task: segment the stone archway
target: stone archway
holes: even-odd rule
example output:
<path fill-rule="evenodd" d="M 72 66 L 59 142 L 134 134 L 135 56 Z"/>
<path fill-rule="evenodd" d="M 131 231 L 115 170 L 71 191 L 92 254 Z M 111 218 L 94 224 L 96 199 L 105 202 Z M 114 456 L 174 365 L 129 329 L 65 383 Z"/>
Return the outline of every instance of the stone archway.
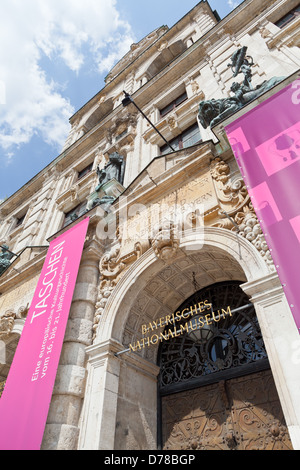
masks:
<path fill-rule="evenodd" d="M 241 265 L 235 257 L 230 253 L 230 248 L 226 251 L 219 246 L 206 244 L 199 250 L 194 250 L 191 241 L 186 240 L 185 248 L 179 249 L 173 257 L 167 263 L 157 258 L 134 283 L 135 294 L 131 301 L 127 318 L 121 317 L 121 311 L 119 320 L 122 321 L 122 336 L 118 337 L 125 350 L 142 338 L 142 326 L 149 324 L 160 318 L 165 318 L 173 313 L 183 301 L 192 295 L 195 291 L 214 283 L 231 280 L 246 282 L 247 277 Z M 157 366 L 158 345 L 152 345 L 138 350 L 134 354 L 130 353 L 122 355 L 120 367 L 120 384 L 119 395 L 117 399 L 115 449 L 125 450 L 130 449 L 152 449 L 157 447 L 157 377 L 159 370 Z M 239 251 L 235 251 L 239 259 Z M 143 277 L 145 284 L 141 283 Z M 212 232 L 218 233 L 218 230 Z"/>
<path fill-rule="evenodd" d="M 142 335 L 142 325 L 149 324 L 158 319 L 172 315 L 177 308 L 181 304 L 196 291 L 211 284 L 228 280 L 233 280 L 246 281 L 246 277 L 240 265 L 229 255 L 219 248 L 213 248 L 207 246 L 198 251 L 183 250 L 172 259 L 172 263 L 166 264 L 157 269 L 155 273 L 148 281 L 145 287 L 136 296 L 135 300 L 132 305 L 129 316 L 125 325 L 122 340 L 122 344 L 127 347 L 140 339 Z M 141 355 L 147 360 L 156 363 L 157 347 L 144 348 Z"/>
<path fill-rule="evenodd" d="M 170 296 L 177 288 L 172 283 L 172 277 L 183 273 L 185 277 L 181 280 L 183 292 L 181 296 L 182 302 L 188 296 L 188 292 L 194 289 L 194 272 L 199 288 L 209 285 L 211 281 L 216 282 L 229 279 L 235 279 L 250 282 L 270 274 L 268 267 L 259 253 L 250 242 L 232 232 L 225 229 L 213 227 L 205 227 L 203 234 L 199 235 L 195 232 L 185 232 L 185 237 L 180 240 L 180 245 L 169 260 L 164 260 L 158 256 L 150 249 L 131 265 L 114 289 L 107 303 L 99 324 L 94 344 L 100 344 L 112 338 L 122 344 L 131 312 L 137 309 L 138 300 L 149 287 L 150 283 L 157 277 L 162 276 L 161 280 L 166 288 L 170 290 Z M 174 264 L 176 270 L 171 275 L 166 274 Z M 205 280 L 205 272 L 211 273 L 209 279 Z M 200 263 L 206 264 L 206 268 L 199 268 Z M 155 290 L 153 285 L 153 295 Z"/>
<path fill-rule="evenodd" d="M 268 267 L 258 252 L 247 240 L 238 237 L 232 232 L 218 228 L 204 228 L 204 246 L 199 249 L 199 239 L 192 233 L 181 240 L 178 248 L 172 257 L 166 261 L 160 258 L 150 249 L 131 265 L 115 287 L 107 303 L 99 324 L 94 344 L 86 350 L 89 356 L 87 388 L 83 413 L 83 422 L 79 444 L 80 449 L 155 449 L 157 444 L 156 436 L 157 410 L 157 377 L 160 369 L 156 366 L 157 347 L 145 348 L 138 353 L 120 354 L 132 342 L 140 337 L 142 324 L 171 312 L 195 291 L 195 281 L 198 289 L 212 283 L 227 280 L 236 280 L 248 283 L 269 275 Z"/>

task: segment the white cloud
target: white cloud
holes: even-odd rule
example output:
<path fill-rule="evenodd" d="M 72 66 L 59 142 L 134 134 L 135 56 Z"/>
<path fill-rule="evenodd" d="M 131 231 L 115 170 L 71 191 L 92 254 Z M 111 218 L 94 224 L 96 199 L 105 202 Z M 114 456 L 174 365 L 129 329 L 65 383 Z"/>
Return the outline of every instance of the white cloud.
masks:
<path fill-rule="evenodd" d="M 235 9 L 241 2 L 241 1 L 232 0 L 228 0 L 228 4 L 231 9 Z"/>
<path fill-rule="evenodd" d="M 134 39 L 129 25 L 120 19 L 116 6 L 116 0 L 0 0 L 0 82 L 1 86 L 0 103 L 0 145 L 10 156 L 15 148 L 29 142 L 35 133 L 41 135 L 45 142 L 60 148 L 63 144 L 69 129 L 68 119 L 73 114 L 74 110 L 68 98 L 62 94 L 62 86 L 50 79 L 42 68 L 41 58 L 45 54 L 51 63 L 59 61 L 71 71 L 79 75 L 85 64 L 86 54 L 93 57 L 96 71 L 106 72 L 126 53 Z M 96 63 L 101 57 L 101 63 Z"/>

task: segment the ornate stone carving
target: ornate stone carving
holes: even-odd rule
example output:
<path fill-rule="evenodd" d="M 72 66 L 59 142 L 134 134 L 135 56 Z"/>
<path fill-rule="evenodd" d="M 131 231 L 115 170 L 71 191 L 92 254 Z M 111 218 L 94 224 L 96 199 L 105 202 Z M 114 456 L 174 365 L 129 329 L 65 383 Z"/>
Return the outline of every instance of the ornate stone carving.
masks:
<path fill-rule="evenodd" d="M 71 201 L 79 200 L 78 199 L 79 185 L 77 184 L 73 185 L 70 189 L 70 191 Z"/>
<path fill-rule="evenodd" d="M 3 381 L 1 382 L 0 383 L 0 399 L 1 397 L 1 396 L 4 390 L 5 384 L 7 382 Z"/>
<path fill-rule="evenodd" d="M 138 242 L 134 245 L 134 249 L 128 253 L 122 254 L 122 241 L 120 235 L 119 235 L 117 243 L 111 247 L 109 251 L 104 254 L 100 260 L 99 266 L 100 272 L 100 285 L 96 305 L 96 309 L 93 328 L 93 340 L 95 337 L 97 328 L 106 305 L 112 292 L 122 276 L 130 266 L 135 261 L 144 253 L 149 249 L 150 245 L 148 241 Z"/>
<path fill-rule="evenodd" d="M 2 317 L 0 317 L 0 339 L 10 334 L 14 328 L 15 320 L 21 320 L 25 319 L 28 313 L 29 309 L 29 304 L 25 305 L 27 306 L 21 306 L 16 313 L 12 310 L 10 310 L 6 311 Z"/>
<path fill-rule="evenodd" d="M 197 94 L 200 88 L 198 83 L 195 79 L 191 78 L 190 81 L 190 83 L 193 94 Z M 202 91 L 201 99 L 204 99 L 204 94 Z"/>
<path fill-rule="evenodd" d="M 245 184 L 241 176 L 234 180 L 232 180 L 230 166 L 218 156 L 211 164 L 211 173 L 212 177 L 215 182 L 216 193 L 220 203 L 221 209 L 220 214 L 225 210 L 225 211 L 230 214 L 239 210 L 243 207 L 243 205 L 249 201 L 249 198 Z"/>
<path fill-rule="evenodd" d="M 27 306 L 22 306 L 19 308 L 17 313 L 16 316 L 17 319 L 25 319 L 27 316 L 29 309 L 29 304 L 25 305 Z"/>
<path fill-rule="evenodd" d="M 168 115 L 166 121 L 168 125 L 170 131 L 171 131 L 175 130 L 178 126 L 177 117 L 175 113 L 171 113 L 173 114 Z"/>
<path fill-rule="evenodd" d="M 273 260 L 269 248 L 267 244 L 257 217 L 252 207 L 251 203 L 246 207 L 244 207 L 244 212 L 238 212 L 235 217 L 235 221 L 239 228 L 239 235 L 245 238 L 252 243 L 259 252 L 271 270 L 275 270 Z"/>
<path fill-rule="evenodd" d="M 171 222 L 167 221 L 160 226 L 154 234 L 151 240 L 151 245 L 157 257 L 163 260 L 168 260 L 174 256 L 179 246 L 179 239 L 176 225 Z"/>
<path fill-rule="evenodd" d="M 0 339 L 10 334 L 14 326 L 14 322 L 16 317 L 16 315 L 14 312 L 8 311 L 0 318 Z"/>
<path fill-rule="evenodd" d="M 273 260 L 253 207 L 244 182 L 240 175 L 235 181 L 231 181 L 231 172 L 228 164 L 219 158 L 216 158 L 211 165 L 211 173 L 215 183 L 217 195 L 219 200 L 220 208 L 218 214 L 220 219 L 212 226 L 228 229 L 234 231 L 238 230 L 239 235 L 245 238 L 252 243 L 259 252 L 272 272 L 274 268 Z"/>

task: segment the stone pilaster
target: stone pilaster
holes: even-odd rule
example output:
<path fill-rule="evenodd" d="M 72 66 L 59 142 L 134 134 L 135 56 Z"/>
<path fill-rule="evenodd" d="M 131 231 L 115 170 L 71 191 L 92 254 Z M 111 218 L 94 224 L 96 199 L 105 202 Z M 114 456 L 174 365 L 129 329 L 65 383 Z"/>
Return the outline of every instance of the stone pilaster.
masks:
<path fill-rule="evenodd" d="M 93 240 L 84 250 L 75 289 L 59 365 L 42 445 L 42 450 L 76 450 L 79 436 L 79 423 L 85 387 L 86 371 L 86 358 L 85 347 L 92 345 L 92 331 L 99 276 L 99 258 L 101 254 L 99 247 Z"/>
<path fill-rule="evenodd" d="M 289 305 L 285 296 L 283 288 L 276 273 L 272 273 L 260 279 L 241 285 L 242 288 L 250 298 L 255 307 L 274 379 L 294 450 L 300 450 L 300 394 L 299 390 L 300 372 L 299 366 L 300 362 L 300 344 L 299 333 L 292 317 Z"/>

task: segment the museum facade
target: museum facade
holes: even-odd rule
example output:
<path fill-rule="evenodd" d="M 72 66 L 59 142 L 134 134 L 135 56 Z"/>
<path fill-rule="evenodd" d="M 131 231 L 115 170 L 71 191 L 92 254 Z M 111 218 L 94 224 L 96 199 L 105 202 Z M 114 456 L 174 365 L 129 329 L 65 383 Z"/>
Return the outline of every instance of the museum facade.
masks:
<path fill-rule="evenodd" d="M 299 78 L 300 8 L 298 0 L 246 0 L 222 20 L 206 1 L 201 1 L 174 26 L 158 28 L 132 47 L 106 76 L 105 87 L 70 118 L 71 130 L 61 154 L 23 187 L 0 205 L 0 345 L 0 391 L 4 387 L 48 249 L 49 243 L 88 216 L 89 225 L 72 302 L 42 445 L 42 450 L 300 450 L 300 339 L 268 246 L 223 127 Z"/>

